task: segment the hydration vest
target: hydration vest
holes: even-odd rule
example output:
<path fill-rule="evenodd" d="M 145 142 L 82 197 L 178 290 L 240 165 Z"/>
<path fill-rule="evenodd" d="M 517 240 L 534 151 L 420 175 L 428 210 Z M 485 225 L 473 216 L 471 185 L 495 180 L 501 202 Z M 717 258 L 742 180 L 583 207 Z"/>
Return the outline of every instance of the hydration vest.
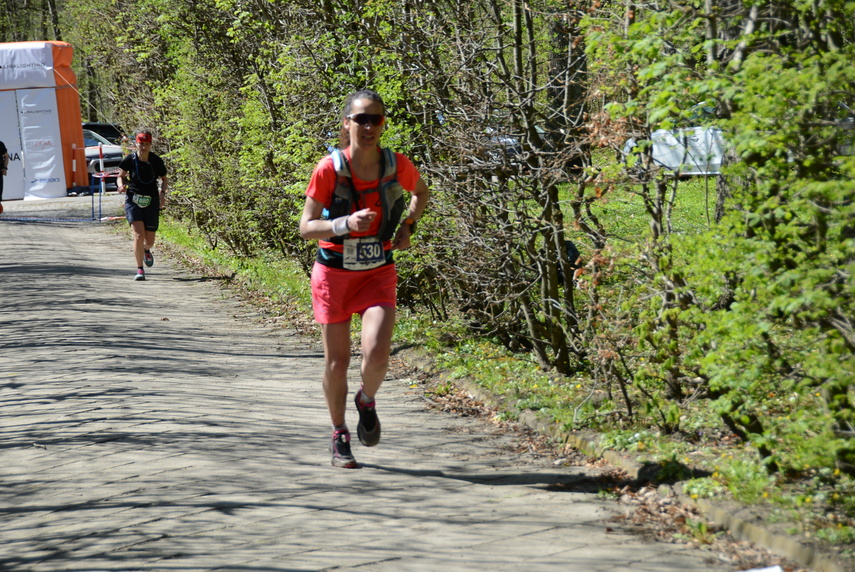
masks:
<path fill-rule="evenodd" d="M 361 192 L 357 191 L 353 183 L 347 159 L 341 150 L 334 150 L 331 154 L 337 177 L 337 181 L 331 204 L 325 210 L 326 219 L 330 220 L 353 213 L 359 195 L 378 191 L 381 199 L 382 209 L 382 220 L 377 236 L 383 241 L 391 240 L 406 206 L 403 194 L 403 188 L 397 180 L 397 167 L 395 153 L 387 149 L 381 149 L 381 176 L 378 187 Z M 345 239 L 351 237 L 347 235 L 332 237 L 327 241 L 337 244 L 342 244 Z"/>

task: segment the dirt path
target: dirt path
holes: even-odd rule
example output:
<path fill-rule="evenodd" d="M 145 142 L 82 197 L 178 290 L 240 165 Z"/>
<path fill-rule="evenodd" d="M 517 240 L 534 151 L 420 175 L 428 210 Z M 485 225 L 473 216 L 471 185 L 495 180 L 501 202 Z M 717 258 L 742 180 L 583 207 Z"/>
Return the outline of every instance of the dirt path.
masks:
<path fill-rule="evenodd" d="M 158 256 L 145 282 L 134 282 L 129 242 L 93 223 L 2 222 L 0 235 L 0 570 L 439 570 L 719 571 L 740 569 L 732 563 L 684 545 L 654 542 L 619 519 L 620 505 L 597 498 L 601 472 L 597 467 L 555 466 L 550 460 L 521 449 L 515 436 L 478 420 L 431 411 L 407 379 L 388 379 L 377 401 L 384 428 L 383 441 L 374 449 L 353 446 L 361 470 L 332 469 L 327 448 L 329 425 L 319 384 L 323 355 L 316 343 L 286 329 L 266 326 L 212 283 Z M 3 216 L 23 218 L 27 205 L 17 204 Z"/>

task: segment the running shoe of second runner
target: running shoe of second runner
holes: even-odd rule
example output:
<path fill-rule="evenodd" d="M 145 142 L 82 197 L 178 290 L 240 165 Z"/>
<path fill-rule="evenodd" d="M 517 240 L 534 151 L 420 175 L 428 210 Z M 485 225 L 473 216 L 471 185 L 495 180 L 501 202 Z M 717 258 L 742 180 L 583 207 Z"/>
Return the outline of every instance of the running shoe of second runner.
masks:
<path fill-rule="evenodd" d="M 379 442 L 381 434 L 381 426 L 376 412 L 375 399 L 368 403 L 363 403 L 362 396 L 364 392 L 360 388 L 355 397 L 355 402 L 359 415 L 359 422 L 357 426 L 357 431 L 359 440 L 364 446 L 369 447 L 374 446 Z"/>
<path fill-rule="evenodd" d="M 332 435 L 330 450 L 332 454 L 332 466 L 340 468 L 357 468 L 358 465 L 351 451 L 350 442 L 350 433 L 346 430 L 335 430 Z"/>
<path fill-rule="evenodd" d="M 139 268 L 136 273 L 134 279 L 136 281 L 144 281 L 145 279 L 145 274 L 143 269 Z"/>
<path fill-rule="evenodd" d="M 151 267 L 152 267 L 154 263 L 154 259 L 152 254 L 150 250 L 145 250 L 144 253 L 144 261 L 146 266 Z"/>

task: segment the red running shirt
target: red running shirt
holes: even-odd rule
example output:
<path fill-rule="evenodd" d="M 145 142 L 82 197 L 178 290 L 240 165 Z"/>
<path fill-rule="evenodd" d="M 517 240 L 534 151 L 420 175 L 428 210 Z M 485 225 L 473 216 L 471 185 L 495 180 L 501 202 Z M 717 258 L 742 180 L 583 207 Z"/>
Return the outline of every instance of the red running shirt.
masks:
<path fill-rule="evenodd" d="M 338 178 L 331 156 L 325 156 L 317 165 L 311 177 L 306 195 L 325 205 L 331 204 Z M 356 189 L 360 194 L 359 204 L 353 211 L 368 207 L 378 214 L 368 231 L 363 233 L 351 233 L 351 237 L 370 236 L 378 233 L 382 220 L 382 205 L 379 192 L 361 193 L 376 186 L 378 180 L 363 181 L 352 174 L 352 180 Z M 412 192 L 420 178 L 420 174 L 410 160 L 403 154 L 395 153 L 397 166 L 397 180 L 406 191 Z M 343 245 L 337 245 L 325 240 L 319 240 L 319 247 L 343 253 Z M 346 148 L 344 152 L 346 158 L 350 161 L 350 149 Z M 391 249 L 391 240 L 384 243 L 385 250 Z"/>

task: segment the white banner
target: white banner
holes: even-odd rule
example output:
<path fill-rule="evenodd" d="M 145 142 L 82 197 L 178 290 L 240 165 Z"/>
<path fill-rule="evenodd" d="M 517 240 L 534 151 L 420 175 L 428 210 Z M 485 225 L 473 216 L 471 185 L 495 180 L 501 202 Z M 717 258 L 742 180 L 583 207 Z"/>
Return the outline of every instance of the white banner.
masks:
<path fill-rule="evenodd" d="M 22 159 L 23 155 L 20 131 L 18 124 L 17 101 L 16 91 L 0 91 L 0 139 L 7 148 L 10 159 L 7 175 L 4 180 L 3 200 L 24 199 L 24 183 L 25 177 Z"/>
<path fill-rule="evenodd" d="M 18 43 L 4 43 L 3 48 L 0 52 L 0 89 L 5 90 L 24 88 L 56 86 L 53 68 L 53 48 L 51 44 L 44 42 L 20 42 Z"/>
<path fill-rule="evenodd" d="M 67 193 L 61 147 L 61 141 L 55 89 L 51 88 L 21 89 L 16 91 L 20 130 L 23 148 L 25 199 L 65 197 Z"/>

